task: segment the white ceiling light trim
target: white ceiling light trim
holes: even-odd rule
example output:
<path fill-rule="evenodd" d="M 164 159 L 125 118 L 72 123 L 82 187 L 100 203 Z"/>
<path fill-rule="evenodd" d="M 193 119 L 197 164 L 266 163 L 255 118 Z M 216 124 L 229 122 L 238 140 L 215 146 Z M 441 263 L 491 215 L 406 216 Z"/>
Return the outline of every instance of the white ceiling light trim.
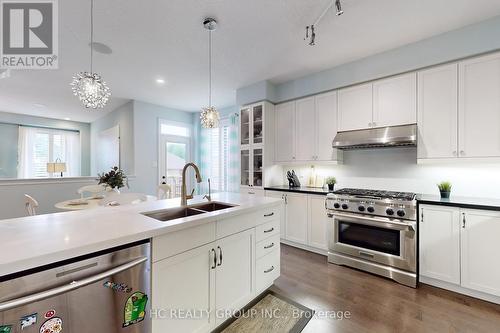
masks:
<path fill-rule="evenodd" d="M 93 30 L 94 26 L 93 22 L 94 8 L 94 0 L 90 0 L 91 7 L 90 22 L 90 72 L 80 72 L 74 75 L 71 85 L 73 92 L 73 94 L 79 98 L 85 108 L 90 108 L 94 109 L 103 108 L 107 103 L 111 95 L 110 89 L 106 84 L 101 75 L 93 72 L 93 47 L 94 43 L 93 38 Z"/>
<path fill-rule="evenodd" d="M 220 117 L 218 112 L 212 104 L 212 32 L 216 29 L 217 25 L 217 21 L 212 18 L 206 18 L 203 23 L 204 27 L 208 30 L 209 34 L 209 97 L 209 102 L 207 107 L 202 108 L 200 116 L 201 124 L 202 128 L 217 128 L 219 125 L 219 121 Z"/>

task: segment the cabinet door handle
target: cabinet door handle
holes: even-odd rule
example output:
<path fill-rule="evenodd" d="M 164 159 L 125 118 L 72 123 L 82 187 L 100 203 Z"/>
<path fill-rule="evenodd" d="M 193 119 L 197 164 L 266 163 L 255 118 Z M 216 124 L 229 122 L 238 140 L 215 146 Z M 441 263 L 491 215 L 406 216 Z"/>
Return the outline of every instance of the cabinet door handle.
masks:
<path fill-rule="evenodd" d="M 284 199 L 285 197 L 285 204 L 289 203 L 288 202 L 287 197 L 286 193 Z"/>
<path fill-rule="evenodd" d="M 462 222 L 462 228 L 465 229 L 466 227 L 466 218 L 465 213 L 462 213 L 463 217 Z"/>
<path fill-rule="evenodd" d="M 249 191 L 248 194 L 252 194 L 252 195 L 256 193 L 254 192 Z"/>
<path fill-rule="evenodd" d="M 268 249 L 273 247 L 275 245 L 274 242 L 266 246 L 264 246 L 264 249 Z"/>
<path fill-rule="evenodd" d="M 264 230 L 264 233 L 268 233 L 274 231 L 274 227 L 270 228 L 272 229 Z"/>
<path fill-rule="evenodd" d="M 217 258 L 216 251 L 213 249 L 210 250 L 213 252 L 213 266 L 211 266 L 211 269 L 215 269 L 217 264 Z"/>
<path fill-rule="evenodd" d="M 452 152 L 453 156 L 457 156 L 457 151 L 454 151 Z"/>
<path fill-rule="evenodd" d="M 222 250 L 220 246 L 217 246 L 217 250 L 219 251 L 219 263 L 218 261 L 217 266 L 221 266 L 223 261 L 223 255 Z"/>
<path fill-rule="evenodd" d="M 465 151 L 463 150 L 461 150 L 460 153 L 461 156 L 464 156 L 465 155 Z"/>
<path fill-rule="evenodd" d="M 264 273 L 269 273 L 273 271 L 274 270 L 274 266 L 270 266 L 272 267 L 266 270 L 264 270 Z"/>
<path fill-rule="evenodd" d="M 274 212 L 273 212 L 269 214 L 265 214 L 264 217 L 270 217 L 274 215 Z"/>

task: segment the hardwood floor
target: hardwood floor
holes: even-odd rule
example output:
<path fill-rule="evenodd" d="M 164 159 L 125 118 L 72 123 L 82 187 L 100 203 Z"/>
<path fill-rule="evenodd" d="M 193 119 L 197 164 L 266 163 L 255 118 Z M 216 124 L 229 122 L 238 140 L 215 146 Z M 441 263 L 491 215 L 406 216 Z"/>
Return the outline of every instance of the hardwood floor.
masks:
<path fill-rule="evenodd" d="M 323 311 L 350 311 L 350 319 L 313 318 L 304 329 L 303 333 L 344 332 L 457 332 L 500 332 L 500 305 L 490 303 L 426 285 L 420 285 L 418 289 L 414 289 L 400 285 L 390 280 L 346 267 L 328 264 L 326 257 L 281 244 L 281 276 L 271 289 L 318 312 Z"/>

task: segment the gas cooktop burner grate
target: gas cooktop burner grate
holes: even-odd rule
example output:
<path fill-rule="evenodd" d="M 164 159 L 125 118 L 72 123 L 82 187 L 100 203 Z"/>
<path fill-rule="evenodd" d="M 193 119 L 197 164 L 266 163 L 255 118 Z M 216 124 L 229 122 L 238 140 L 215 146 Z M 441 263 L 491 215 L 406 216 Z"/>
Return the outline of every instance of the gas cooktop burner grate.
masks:
<path fill-rule="evenodd" d="M 389 191 L 379 190 L 359 189 L 347 188 L 343 188 L 332 193 L 339 195 L 344 195 L 360 197 L 375 197 L 384 199 L 388 199 L 410 201 L 415 199 L 415 193 L 405 192 Z"/>

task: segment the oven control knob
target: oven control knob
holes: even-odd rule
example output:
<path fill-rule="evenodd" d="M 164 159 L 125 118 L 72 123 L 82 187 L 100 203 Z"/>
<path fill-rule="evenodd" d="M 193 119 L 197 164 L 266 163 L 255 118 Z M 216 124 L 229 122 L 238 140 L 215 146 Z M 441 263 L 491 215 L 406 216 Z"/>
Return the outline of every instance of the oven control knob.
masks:
<path fill-rule="evenodd" d="M 397 213 L 397 215 L 400 217 L 404 217 L 406 213 L 405 212 L 405 211 L 401 209 L 402 210 L 398 210 Z"/>
<path fill-rule="evenodd" d="M 340 209 L 340 204 L 338 203 L 334 203 L 334 208 L 338 209 L 339 207 Z"/>
<path fill-rule="evenodd" d="M 375 207 L 369 206 L 367 209 L 368 212 L 373 213 L 374 213 L 375 209 L 373 208 Z"/>
<path fill-rule="evenodd" d="M 342 209 L 345 209 L 343 210 L 348 209 L 348 205 L 346 204 L 342 204 Z"/>
<path fill-rule="evenodd" d="M 361 205 L 359 207 L 358 205 L 358 209 L 360 212 L 364 212 L 365 210 L 365 206 Z"/>
<path fill-rule="evenodd" d="M 394 215 L 394 210 L 391 208 L 387 208 L 386 210 L 386 214 L 389 215 Z"/>

